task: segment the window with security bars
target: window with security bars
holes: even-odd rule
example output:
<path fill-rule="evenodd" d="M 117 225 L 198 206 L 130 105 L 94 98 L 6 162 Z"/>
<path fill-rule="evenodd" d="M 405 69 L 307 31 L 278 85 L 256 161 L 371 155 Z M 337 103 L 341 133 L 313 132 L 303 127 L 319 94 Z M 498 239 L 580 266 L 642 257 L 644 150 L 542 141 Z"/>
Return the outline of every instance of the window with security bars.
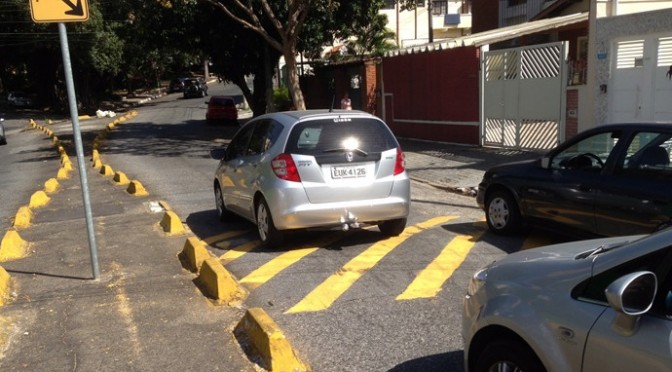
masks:
<path fill-rule="evenodd" d="M 631 40 L 627 41 L 618 42 L 617 46 L 616 67 L 618 69 L 634 68 L 643 67 L 644 40 Z"/>
<path fill-rule="evenodd" d="M 657 65 L 659 67 L 665 67 L 672 66 L 672 37 L 662 38 L 658 39 Z"/>

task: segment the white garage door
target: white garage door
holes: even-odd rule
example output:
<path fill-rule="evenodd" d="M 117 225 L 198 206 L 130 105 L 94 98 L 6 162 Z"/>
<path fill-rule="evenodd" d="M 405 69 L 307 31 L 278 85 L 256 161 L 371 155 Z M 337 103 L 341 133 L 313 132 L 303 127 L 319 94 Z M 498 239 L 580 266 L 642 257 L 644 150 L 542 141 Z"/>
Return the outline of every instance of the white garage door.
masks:
<path fill-rule="evenodd" d="M 611 88 L 609 93 L 610 103 L 610 122 L 652 121 L 672 121 L 672 34 L 664 35 L 649 36 L 616 41 L 614 45 L 616 50 L 612 74 Z"/>

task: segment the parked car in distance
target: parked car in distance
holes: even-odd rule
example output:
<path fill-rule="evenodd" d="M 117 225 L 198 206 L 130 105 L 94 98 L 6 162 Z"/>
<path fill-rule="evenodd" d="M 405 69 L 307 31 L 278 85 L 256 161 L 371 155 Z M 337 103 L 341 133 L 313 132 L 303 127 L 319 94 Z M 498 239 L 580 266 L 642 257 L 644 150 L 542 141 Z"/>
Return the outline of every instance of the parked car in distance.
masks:
<path fill-rule="evenodd" d="M 2 114 L 0 114 L 0 145 L 5 145 L 7 144 L 6 135 L 4 124 L 4 118 Z"/>
<path fill-rule="evenodd" d="M 206 116 L 206 120 L 210 123 L 221 121 L 233 124 L 238 125 L 238 110 L 233 97 L 227 96 L 212 96 L 209 101 L 206 101 L 207 107 Z"/>
<path fill-rule="evenodd" d="M 478 188 L 477 203 L 485 211 L 487 223 L 491 231 L 504 234 L 515 233 L 525 223 L 581 236 L 612 236 L 649 233 L 671 225 L 672 217 L 672 170 L 670 166 L 670 151 L 672 147 L 672 123 L 637 123 L 604 125 L 583 132 L 552 150 L 540 159 L 496 166 L 486 171 Z"/>
<path fill-rule="evenodd" d="M 8 93 L 7 101 L 10 105 L 16 107 L 31 107 L 35 105 L 36 100 L 34 94 L 18 91 L 12 91 Z"/>
<path fill-rule="evenodd" d="M 672 364 L 672 263 L 672 229 L 666 229 L 649 235 L 604 238 L 566 243 L 512 253 L 476 272 L 471 279 L 463 304 L 463 334 L 465 372 L 510 371 L 669 371 Z"/>
<path fill-rule="evenodd" d="M 169 84 L 168 93 L 181 92 L 185 91 L 184 90 L 185 84 L 184 85 L 185 80 L 190 79 L 187 77 L 179 77 L 172 79 Z"/>
<path fill-rule="evenodd" d="M 405 169 L 404 155 L 394 135 L 382 120 L 363 111 L 327 110 L 308 110 L 271 113 L 254 118 L 240 128 L 231 141 L 215 172 L 214 189 L 217 209 L 220 219 L 225 220 L 233 213 L 256 224 L 262 245 L 268 247 L 279 245 L 288 231 L 303 229 L 336 229 L 345 230 L 375 224 L 385 236 L 398 235 L 404 230 L 410 207 L 410 180 Z"/>
<path fill-rule="evenodd" d="M 207 96 L 208 87 L 206 83 L 199 79 L 191 78 L 184 81 L 184 87 L 183 96 L 184 98 L 203 97 Z"/>

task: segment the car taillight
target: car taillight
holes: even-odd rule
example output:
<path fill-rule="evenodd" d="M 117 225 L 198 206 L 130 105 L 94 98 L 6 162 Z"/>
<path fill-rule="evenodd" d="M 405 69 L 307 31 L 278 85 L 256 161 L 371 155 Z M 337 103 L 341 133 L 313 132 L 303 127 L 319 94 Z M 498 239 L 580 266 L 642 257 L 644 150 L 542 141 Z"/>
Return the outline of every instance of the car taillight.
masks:
<path fill-rule="evenodd" d="M 400 147 L 397 147 L 397 153 L 394 170 L 394 175 L 397 175 L 404 172 L 405 170 L 405 157 L 403 152 Z"/>
<path fill-rule="evenodd" d="M 299 175 L 295 164 L 290 154 L 283 153 L 274 158 L 271 163 L 272 168 L 277 177 L 284 180 L 298 182 L 302 182 Z"/>

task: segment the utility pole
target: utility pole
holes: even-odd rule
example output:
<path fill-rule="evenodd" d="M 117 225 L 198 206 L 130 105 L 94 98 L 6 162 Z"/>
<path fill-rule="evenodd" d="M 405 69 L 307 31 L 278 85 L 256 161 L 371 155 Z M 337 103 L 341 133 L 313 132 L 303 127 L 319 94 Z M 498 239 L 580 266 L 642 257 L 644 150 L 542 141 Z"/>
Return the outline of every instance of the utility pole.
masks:
<path fill-rule="evenodd" d="M 433 36 L 432 7 L 432 0 L 427 0 L 428 23 L 428 35 L 429 43 L 433 43 Z"/>

